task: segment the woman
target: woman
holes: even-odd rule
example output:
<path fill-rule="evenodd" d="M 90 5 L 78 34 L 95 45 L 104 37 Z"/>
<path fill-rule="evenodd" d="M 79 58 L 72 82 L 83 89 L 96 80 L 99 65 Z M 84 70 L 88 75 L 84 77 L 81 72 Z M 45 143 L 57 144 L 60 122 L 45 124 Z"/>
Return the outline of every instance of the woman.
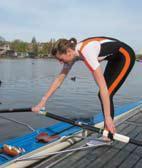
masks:
<path fill-rule="evenodd" d="M 52 50 L 52 55 L 54 55 L 59 61 L 65 63 L 62 70 L 49 89 L 37 106 L 33 107 L 32 111 L 36 112 L 40 111 L 41 108 L 45 106 L 46 103 L 49 98 L 56 90 L 60 86 L 67 75 L 72 66 L 76 61 L 80 60 L 84 61 L 87 66 L 90 70 L 99 88 L 99 92 L 98 95 L 101 103 L 102 109 L 104 116 L 104 128 L 114 134 L 116 132 L 114 123 L 113 122 L 114 114 L 114 110 L 113 97 L 118 90 L 122 85 L 130 72 L 135 62 L 135 54 L 132 48 L 126 44 L 116 39 L 111 38 L 107 37 L 93 37 L 84 40 L 78 43 L 77 43 L 76 39 L 73 38 L 69 40 L 65 39 L 59 39 L 55 44 Z M 107 64 L 103 75 L 100 65 L 100 61 L 107 60 Z"/>

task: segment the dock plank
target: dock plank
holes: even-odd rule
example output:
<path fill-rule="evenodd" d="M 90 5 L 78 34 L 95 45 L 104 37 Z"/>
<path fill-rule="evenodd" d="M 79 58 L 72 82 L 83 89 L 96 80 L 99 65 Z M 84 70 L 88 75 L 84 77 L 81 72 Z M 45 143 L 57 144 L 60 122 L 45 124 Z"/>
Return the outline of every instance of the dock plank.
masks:
<path fill-rule="evenodd" d="M 140 161 L 140 157 L 139 156 L 132 153 L 131 154 L 130 153 L 128 157 L 120 166 L 119 164 L 119 168 L 130 168 L 134 167 L 135 163 L 136 164 L 139 159 Z"/>
<path fill-rule="evenodd" d="M 113 146 L 107 147 L 102 147 L 85 151 L 77 152 L 74 153 L 59 163 L 51 167 L 54 168 L 70 167 L 75 168 L 95 168 L 93 167 L 101 168 L 105 167 L 106 168 L 114 167 L 121 168 L 132 168 L 130 167 L 138 168 L 142 167 L 142 156 L 141 158 L 142 152 L 142 148 L 132 144 L 127 144 L 119 142 L 114 142 Z M 142 139 L 142 127 L 138 126 L 137 127 L 137 122 L 141 122 L 142 124 L 142 114 L 141 112 L 137 114 L 128 119 L 127 119 L 126 123 L 125 121 L 120 125 L 117 127 L 117 131 L 122 133 L 121 134 L 127 135 L 133 138 L 140 139 Z M 133 124 L 130 123 L 133 122 Z"/>
<path fill-rule="evenodd" d="M 142 168 L 142 159 L 140 159 L 140 161 L 139 159 L 134 167 L 135 168 Z"/>

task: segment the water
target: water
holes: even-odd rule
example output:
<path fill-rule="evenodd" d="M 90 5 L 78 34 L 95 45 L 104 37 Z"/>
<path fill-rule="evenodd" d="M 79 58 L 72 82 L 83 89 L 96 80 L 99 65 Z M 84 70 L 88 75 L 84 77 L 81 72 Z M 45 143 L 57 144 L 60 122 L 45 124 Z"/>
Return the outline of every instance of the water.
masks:
<path fill-rule="evenodd" d="M 31 107 L 37 104 L 40 100 L 55 78 L 59 73 L 62 67 L 62 65 L 55 60 L 51 59 L 12 59 L 0 59 L 0 79 L 2 82 L 0 89 L 0 102 L 3 104 L 0 104 L 0 109 L 11 108 L 20 108 Z M 83 62 L 77 62 L 74 66 L 62 85 L 57 91 L 49 100 L 46 107 L 50 112 L 56 113 L 70 117 L 77 117 L 86 118 L 95 115 L 101 111 L 100 103 L 97 96 L 98 88 L 91 74 Z M 126 82 L 117 93 L 114 100 L 115 106 L 119 106 L 136 101 L 142 100 L 142 77 L 141 73 L 142 69 L 142 64 L 137 62 L 136 63 Z M 9 116 L 16 119 L 24 122 L 29 123 L 36 128 L 42 126 L 47 126 L 50 122 L 47 123 L 47 118 L 43 117 L 35 116 L 35 114 L 26 114 L 2 114 L 5 116 Z M 0 121 L 1 127 L 6 126 L 9 124 L 9 128 L 13 129 L 9 122 L 1 119 Z M 15 133 L 15 137 L 20 134 L 21 127 L 19 125 L 18 129 L 15 125 L 15 131 L 12 135 Z M 8 135 L 3 134 L 4 139 L 10 137 L 10 132 L 6 131 Z M 76 80 L 74 83 L 70 78 L 76 75 Z M 105 62 L 102 65 L 103 69 L 105 66 Z"/>
<path fill-rule="evenodd" d="M 44 94 L 60 71 L 63 66 L 55 60 L 51 59 L 25 59 L 15 60 L 7 59 L 5 60 L 0 60 L 0 79 L 2 82 L 0 89 L 0 102 L 3 102 L 0 106 L 1 109 L 5 108 L 14 107 L 26 107 L 36 105 Z M 67 78 L 65 80 L 60 89 L 57 90 L 57 91 L 48 102 L 47 105 L 48 110 L 55 112 L 69 113 L 69 115 L 87 115 L 91 113 L 96 113 L 100 111 L 100 106 L 97 95 L 98 89 L 96 84 L 90 72 L 82 62 L 77 62 L 73 67 Z M 142 99 L 142 88 L 141 90 L 142 82 L 142 78 L 141 74 L 142 68 L 142 63 L 136 63 L 134 68 L 132 72 L 125 83 L 118 92 L 115 97 L 115 104 L 116 106 L 135 101 Z M 75 83 L 69 79 L 73 76 L 77 76 Z M 101 66 L 105 68 L 105 63 Z"/>

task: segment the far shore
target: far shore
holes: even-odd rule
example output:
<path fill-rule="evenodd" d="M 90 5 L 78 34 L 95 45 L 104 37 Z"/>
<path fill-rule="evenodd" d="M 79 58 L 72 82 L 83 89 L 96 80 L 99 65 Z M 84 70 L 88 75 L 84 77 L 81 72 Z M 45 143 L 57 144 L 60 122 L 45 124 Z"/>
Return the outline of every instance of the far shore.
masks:
<path fill-rule="evenodd" d="M 7 56 L 3 57 L 0 57 L 0 59 L 56 59 L 53 57 L 12 57 Z"/>
<path fill-rule="evenodd" d="M 33 57 L 18 57 L 4 56 L 0 56 L 0 59 L 55 59 L 55 57 L 51 57 L 50 55 L 50 57 L 46 56 L 41 57 L 37 56 Z M 142 61 L 142 55 L 136 55 L 136 61 Z"/>

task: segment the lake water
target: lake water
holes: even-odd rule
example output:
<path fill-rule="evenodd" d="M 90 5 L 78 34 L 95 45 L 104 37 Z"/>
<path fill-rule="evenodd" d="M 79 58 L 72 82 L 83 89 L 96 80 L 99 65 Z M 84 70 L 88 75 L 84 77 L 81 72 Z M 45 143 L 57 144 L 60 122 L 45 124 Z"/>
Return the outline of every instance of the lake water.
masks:
<path fill-rule="evenodd" d="M 0 104 L 0 109 L 11 108 L 20 108 L 31 107 L 35 105 L 39 102 L 41 98 L 44 94 L 60 71 L 62 67 L 60 63 L 55 60 L 51 59 L 18 59 L 20 60 L 12 59 L 0 59 L 0 79 L 2 82 L 0 89 L 0 102 L 3 104 Z M 45 107 L 49 110 L 48 111 L 71 117 L 79 117 L 84 118 L 95 115 L 101 111 L 100 103 L 97 96 L 98 88 L 91 74 L 83 62 L 77 62 L 74 66 L 62 85 L 57 91 L 50 99 Z M 142 64 L 137 62 L 136 63 L 133 69 L 125 83 L 117 93 L 114 99 L 115 106 L 119 106 L 136 101 L 142 100 Z M 39 120 L 38 116 L 34 121 L 34 115 L 24 114 L 14 114 L 10 116 L 24 121 L 34 125 L 35 127 L 42 126 L 48 126 L 46 120 L 42 118 Z M 76 82 L 73 81 L 69 78 L 76 76 Z M 104 70 L 105 63 L 101 65 Z M 5 116 L 9 116 L 8 114 L 4 114 Z M 2 122 L 5 124 L 5 121 Z"/>
<path fill-rule="evenodd" d="M 41 98 L 44 94 L 60 71 L 63 66 L 55 60 L 51 59 L 22 59 L 18 60 L 4 59 L 0 61 L 0 79 L 2 82 L 0 89 L 0 102 L 2 102 L 0 108 L 19 107 L 21 108 L 24 107 L 32 106 L 38 103 Z M 47 104 L 48 111 L 57 112 L 68 113 L 72 115 L 88 115 L 88 113 L 96 113 L 100 111 L 100 106 L 97 95 L 98 89 L 96 84 L 90 72 L 82 62 L 77 62 L 74 66 L 62 85 L 52 97 Z M 142 99 L 142 63 L 136 63 L 133 69 L 125 83 L 118 92 L 115 97 L 115 104 L 116 106 L 135 101 Z M 76 75 L 76 80 L 74 83 L 70 78 Z M 102 66 L 104 69 L 105 65 L 103 62 Z"/>

